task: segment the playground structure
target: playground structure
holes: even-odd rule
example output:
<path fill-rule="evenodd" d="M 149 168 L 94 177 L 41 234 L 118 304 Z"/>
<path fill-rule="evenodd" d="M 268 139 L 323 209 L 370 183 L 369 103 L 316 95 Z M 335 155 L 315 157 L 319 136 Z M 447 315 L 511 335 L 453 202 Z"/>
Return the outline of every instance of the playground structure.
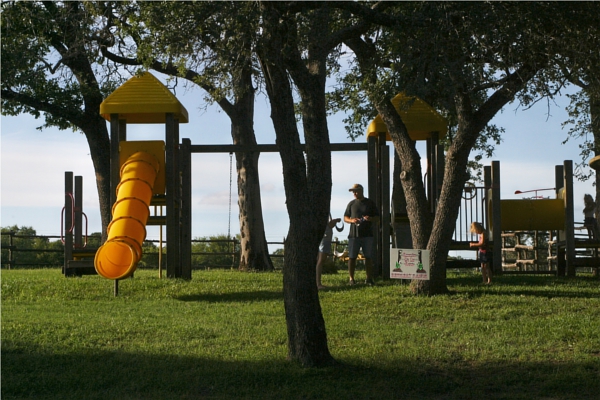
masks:
<path fill-rule="evenodd" d="M 96 254 L 94 263 L 96 271 L 105 278 L 114 279 L 121 279 L 132 275 L 142 255 L 142 245 L 146 235 L 146 225 L 149 215 L 149 207 L 151 202 L 156 179 L 159 171 L 159 162 L 156 156 L 143 151 L 139 151 L 127 158 L 121 169 L 121 179 L 117 189 L 117 197 L 112 210 L 113 219 L 108 228 L 108 237 L 106 243 L 99 248 Z"/>
<path fill-rule="evenodd" d="M 491 265 L 494 273 L 540 273 L 575 276 L 577 267 L 600 267 L 599 249 L 600 241 L 582 238 L 575 234 L 573 190 L 573 162 L 568 160 L 555 167 L 555 199 L 528 199 L 502 200 L 500 194 L 500 164 L 497 160 L 484 167 L 484 187 L 478 187 L 468 182 L 463 191 L 463 199 L 450 250 L 472 251 L 468 244 L 476 238 L 468 232 L 472 221 L 481 221 L 487 232 L 492 253 Z M 381 222 L 376 240 L 378 258 L 377 263 L 384 278 L 389 278 L 389 256 L 387 251 L 390 241 L 389 226 L 393 227 L 392 246 L 398 248 L 412 248 L 409 222 L 404 203 L 392 196 L 391 216 L 389 211 L 389 163 L 385 143 L 390 138 L 386 127 L 378 115 L 370 124 L 367 133 L 370 146 L 377 149 L 375 163 L 368 162 L 373 171 L 369 171 L 369 197 L 375 200 L 381 212 Z M 446 133 L 447 122 L 435 110 L 419 99 L 397 95 L 392 102 L 404 121 L 410 137 L 414 140 L 425 140 L 427 161 L 424 182 L 431 211 L 435 212 L 441 190 L 444 167 L 444 148 L 438 142 Z M 447 260 L 447 268 L 480 266 L 478 260 Z M 538 238 L 545 235 L 547 238 L 545 242 L 546 260 L 542 260 L 537 248 Z M 519 243 L 520 238 L 527 235 L 536 239 L 533 245 Z M 516 237 L 517 245 L 505 246 L 508 237 Z M 600 169 L 600 155 L 589 164 Z M 519 257 L 530 251 L 534 256 L 529 258 Z M 517 253 L 511 260 L 506 256 L 512 251 Z M 539 268 L 545 262 L 546 268 Z"/>
<path fill-rule="evenodd" d="M 75 177 L 75 193 L 73 193 L 72 173 L 65 174 L 65 218 L 62 224 L 65 230 L 65 276 L 97 273 L 115 281 L 115 293 L 118 280 L 132 275 L 141 256 L 141 246 L 146 234 L 145 225 L 166 225 L 166 257 L 167 277 L 191 279 L 191 154 L 211 152 L 278 152 L 277 145 L 192 145 L 189 139 L 179 140 L 179 123 L 188 123 L 187 111 L 169 90 L 149 72 L 132 78 L 112 93 L 101 105 L 100 112 L 110 123 L 111 159 L 111 203 L 113 207 L 113 220 L 109 226 L 107 242 L 98 251 L 84 248 L 82 230 L 81 177 Z M 476 220 L 482 222 L 488 231 L 493 255 L 492 268 L 495 273 L 510 272 L 502 267 L 502 232 L 527 230 L 536 232 L 549 229 L 555 232 L 556 240 L 549 240 L 551 253 L 549 257 L 556 266 L 556 273 L 574 275 L 578 260 L 574 236 L 572 162 L 557 167 L 557 200 L 500 200 L 500 164 L 496 161 L 484 168 L 484 187 L 466 186 L 463 194 L 464 204 L 461 208 L 451 250 L 469 250 L 468 243 L 474 239 L 464 232 L 463 225 Z M 368 197 L 374 200 L 381 211 L 381 223 L 376 234 L 377 258 L 374 262 L 383 278 L 389 278 L 389 247 L 412 248 L 409 221 L 405 206 L 393 195 L 390 210 L 390 165 L 387 127 L 377 116 L 368 127 L 366 143 L 331 143 L 331 151 L 368 151 Z M 412 140 L 426 140 L 427 166 L 424 178 L 430 207 L 434 213 L 441 190 L 444 167 L 444 148 L 438 142 L 447 133 L 447 121 L 421 99 L 398 95 L 392 102 L 401 115 Z M 165 141 L 127 141 L 127 123 L 148 124 L 165 123 Z M 150 206 L 161 207 L 160 216 L 149 214 Z M 598 249 L 596 242 L 585 244 L 590 248 Z"/>

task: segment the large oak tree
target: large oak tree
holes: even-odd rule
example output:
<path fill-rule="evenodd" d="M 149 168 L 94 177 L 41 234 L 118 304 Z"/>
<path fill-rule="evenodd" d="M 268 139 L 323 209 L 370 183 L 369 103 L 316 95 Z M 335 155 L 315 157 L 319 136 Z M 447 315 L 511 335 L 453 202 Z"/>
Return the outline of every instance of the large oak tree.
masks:
<path fill-rule="evenodd" d="M 104 98 L 115 89 L 122 80 L 112 66 L 98 63 L 98 52 L 92 39 L 97 27 L 89 4 L 77 2 L 56 3 L 49 2 L 2 2 L 2 61 L 1 65 L 2 79 L 1 85 L 2 113 L 6 115 L 31 114 L 37 118 L 43 116 L 45 122 L 40 128 L 54 127 L 82 131 L 86 137 L 95 172 L 100 208 L 103 236 L 111 219 L 110 202 L 110 153 L 109 138 L 105 120 L 99 115 L 99 107 Z"/>
<path fill-rule="evenodd" d="M 256 61 L 253 50 L 256 31 L 257 7 L 251 3 L 207 2 L 142 2 L 138 3 L 119 3 L 107 6 L 105 13 L 109 18 L 101 48 L 103 54 L 108 58 L 121 64 L 149 68 L 176 78 L 180 77 L 202 88 L 206 93 L 205 100 L 217 103 L 230 119 L 233 144 L 251 147 L 257 143 L 254 131 L 254 109 L 256 86 Z M 264 226 L 258 165 L 260 153 L 256 151 L 235 152 L 237 179 L 240 232 L 240 270 L 272 270 L 273 266 L 269 255 Z M 218 127 L 205 127 L 213 133 Z"/>
<path fill-rule="evenodd" d="M 471 152 L 490 120 L 507 104 L 515 99 L 527 104 L 551 92 L 545 71 L 554 65 L 566 41 L 556 39 L 571 35 L 581 29 L 598 31 L 589 8 L 565 3 L 425 3 L 398 3 L 382 12 L 362 4 L 344 3 L 339 6 L 353 11 L 355 15 L 373 23 L 373 31 L 346 41 L 356 55 L 356 79 L 387 126 L 403 169 L 401 180 L 406 199 L 414 247 L 431 250 L 431 280 L 414 282 L 414 290 L 433 294 L 447 292 L 445 265 L 460 204 L 462 190 L 468 177 L 467 166 Z M 435 213 L 429 209 L 420 171 L 420 158 L 401 118 L 390 101 L 398 92 L 423 98 L 455 120 L 456 124 L 446 154 L 442 189 Z"/>

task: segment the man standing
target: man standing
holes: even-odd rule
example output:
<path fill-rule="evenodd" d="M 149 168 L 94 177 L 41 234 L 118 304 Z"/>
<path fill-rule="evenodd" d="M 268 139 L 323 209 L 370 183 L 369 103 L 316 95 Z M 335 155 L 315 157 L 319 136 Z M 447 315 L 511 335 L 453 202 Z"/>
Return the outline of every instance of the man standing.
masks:
<path fill-rule="evenodd" d="M 369 285 L 374 285 L 373 272 L 373 261 L 375 250 L 375 244 L 373 232 L 374 226 L 379 222 L 379 213 L 376 204 L 371 200 L 364 197 L 362 184 L 355 184 L 348 190 L 354 194 L 354 200 L 350 201 L 344 214 L 344 221 L 350 224 L 350 232 L 348 238 L 348 253 L 349 259 L 348 263 L 349 279 L 349 285 L 355 285 L 354 274 L 356 265 L 356 261 L 361 247 L 365 258 L 365 267 L 367 277 L 365 283 Z"/>

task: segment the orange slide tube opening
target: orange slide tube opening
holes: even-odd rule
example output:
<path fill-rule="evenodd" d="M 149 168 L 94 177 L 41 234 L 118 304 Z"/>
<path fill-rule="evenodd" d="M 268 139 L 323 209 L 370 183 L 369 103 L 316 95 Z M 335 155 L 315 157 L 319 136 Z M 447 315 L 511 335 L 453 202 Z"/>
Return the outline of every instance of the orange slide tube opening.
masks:
<path fill-rule="evenodd" d="M 108 228 L 108 237 L 106 242 L 97 252 L 94 261 L 95 268 L 98 274 L 108 279 L 118 280 L 131 276 L 135 270 L 142 255 L 142 244 L 146 236 L 146 225 L 149 215 L 149 207 L 152 196 L 153 187 L 158 173 L 159 163 L 154 156 L 145 152 L 137 152 L 129 157 L 121 168 L 121 180 L 117 188 L 117 198 L 112 210 L 113 218 Z"/>

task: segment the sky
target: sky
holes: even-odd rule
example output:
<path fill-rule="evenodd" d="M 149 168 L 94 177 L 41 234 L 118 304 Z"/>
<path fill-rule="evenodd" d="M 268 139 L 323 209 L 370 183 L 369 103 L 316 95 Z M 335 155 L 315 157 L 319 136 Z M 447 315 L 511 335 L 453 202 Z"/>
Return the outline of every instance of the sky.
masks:
<path fill-rule="evenodd" d="M 1 116 L 1 195 L 0 226 L 29 226 L 36 230 L 38 235 L 60 235 L 61 213 L 64 203 L 64 171 L 70 171 L 83 177 L 83 210 L 88 218 L 88 233 L 99 232 L 101 228 L 95 176 L 85 136 L 81 133 L 54 129 L 36 130 L 44 122 L 25 114 L 16 117 Z M 563 160 L 573 160 L 575 164 L 580 158 L 579 142 L 572 140 L 562 145 L 568 131 L 560 126 L 568 118 L 565 109 L 569 99 L 562 97 L 553 103 L 540 102 L 527 111 L 511 103 L 491 121 L 506 130 L 501 144 L 497 146 L 493 158 L 483 160 L 483 165 L 490 165 L 491 161 L 500 161 L 502 199 L 518 199 L 532 195 L 514 195 L 515 190 L 522 191 L 554 187 L 554 166 L 563 164 Z M 235 163 L 230 171 L 230 154 L 192 154 L 192 237 L 202 237 L 239 232 Z M 180 125 L 180 138 L 190 138 L 192 144 L 232 144 L 229 118 L 217 106 L 201 107 L 203 94 L 200 89 L 177 89 L 175 95 L 188 111 L 190 123 Z M 286 211 L 281 162 L 278 153 L 263 153 L 259 160 L 260 182 L 267 242 L 282 242 L 287 233 L 289 221 Z M 332 152 L 333 179 L 331 210 L 333 217 L 341 217 L 347 204 L 353 198 L 347 190 L 355 183 L 367 184 L 367 152 Z M 259 97 L 256 104 L 255 132 L 259 144 L 274 144 L 275 140 L 267 98 Z M 127 125 L 128 140 L 165 140 L 164 125 Z M 583 195 L 594 191 L 592 182 L 574 182 L 575 209 L 575 221 L 583 220 Z M 335 143 L 350 142 L 344 127 L 342 114 L 329 117 L 330 142 Z M 159 239 L 159 227 L 148 227 L 147 239 Z M 347 238 L 348 229 L 347 225 L 343 232 L 335 234 L 341 239 Z M 425 159 L 424 145 L 419 144 L 421 155 Z M 540 192 L 539 195 L 550 196 L 552 192 Z M 271 251 L 282 245 L 270 245 Z M 230 175 L 233 183 L 230 189 Z"/>

